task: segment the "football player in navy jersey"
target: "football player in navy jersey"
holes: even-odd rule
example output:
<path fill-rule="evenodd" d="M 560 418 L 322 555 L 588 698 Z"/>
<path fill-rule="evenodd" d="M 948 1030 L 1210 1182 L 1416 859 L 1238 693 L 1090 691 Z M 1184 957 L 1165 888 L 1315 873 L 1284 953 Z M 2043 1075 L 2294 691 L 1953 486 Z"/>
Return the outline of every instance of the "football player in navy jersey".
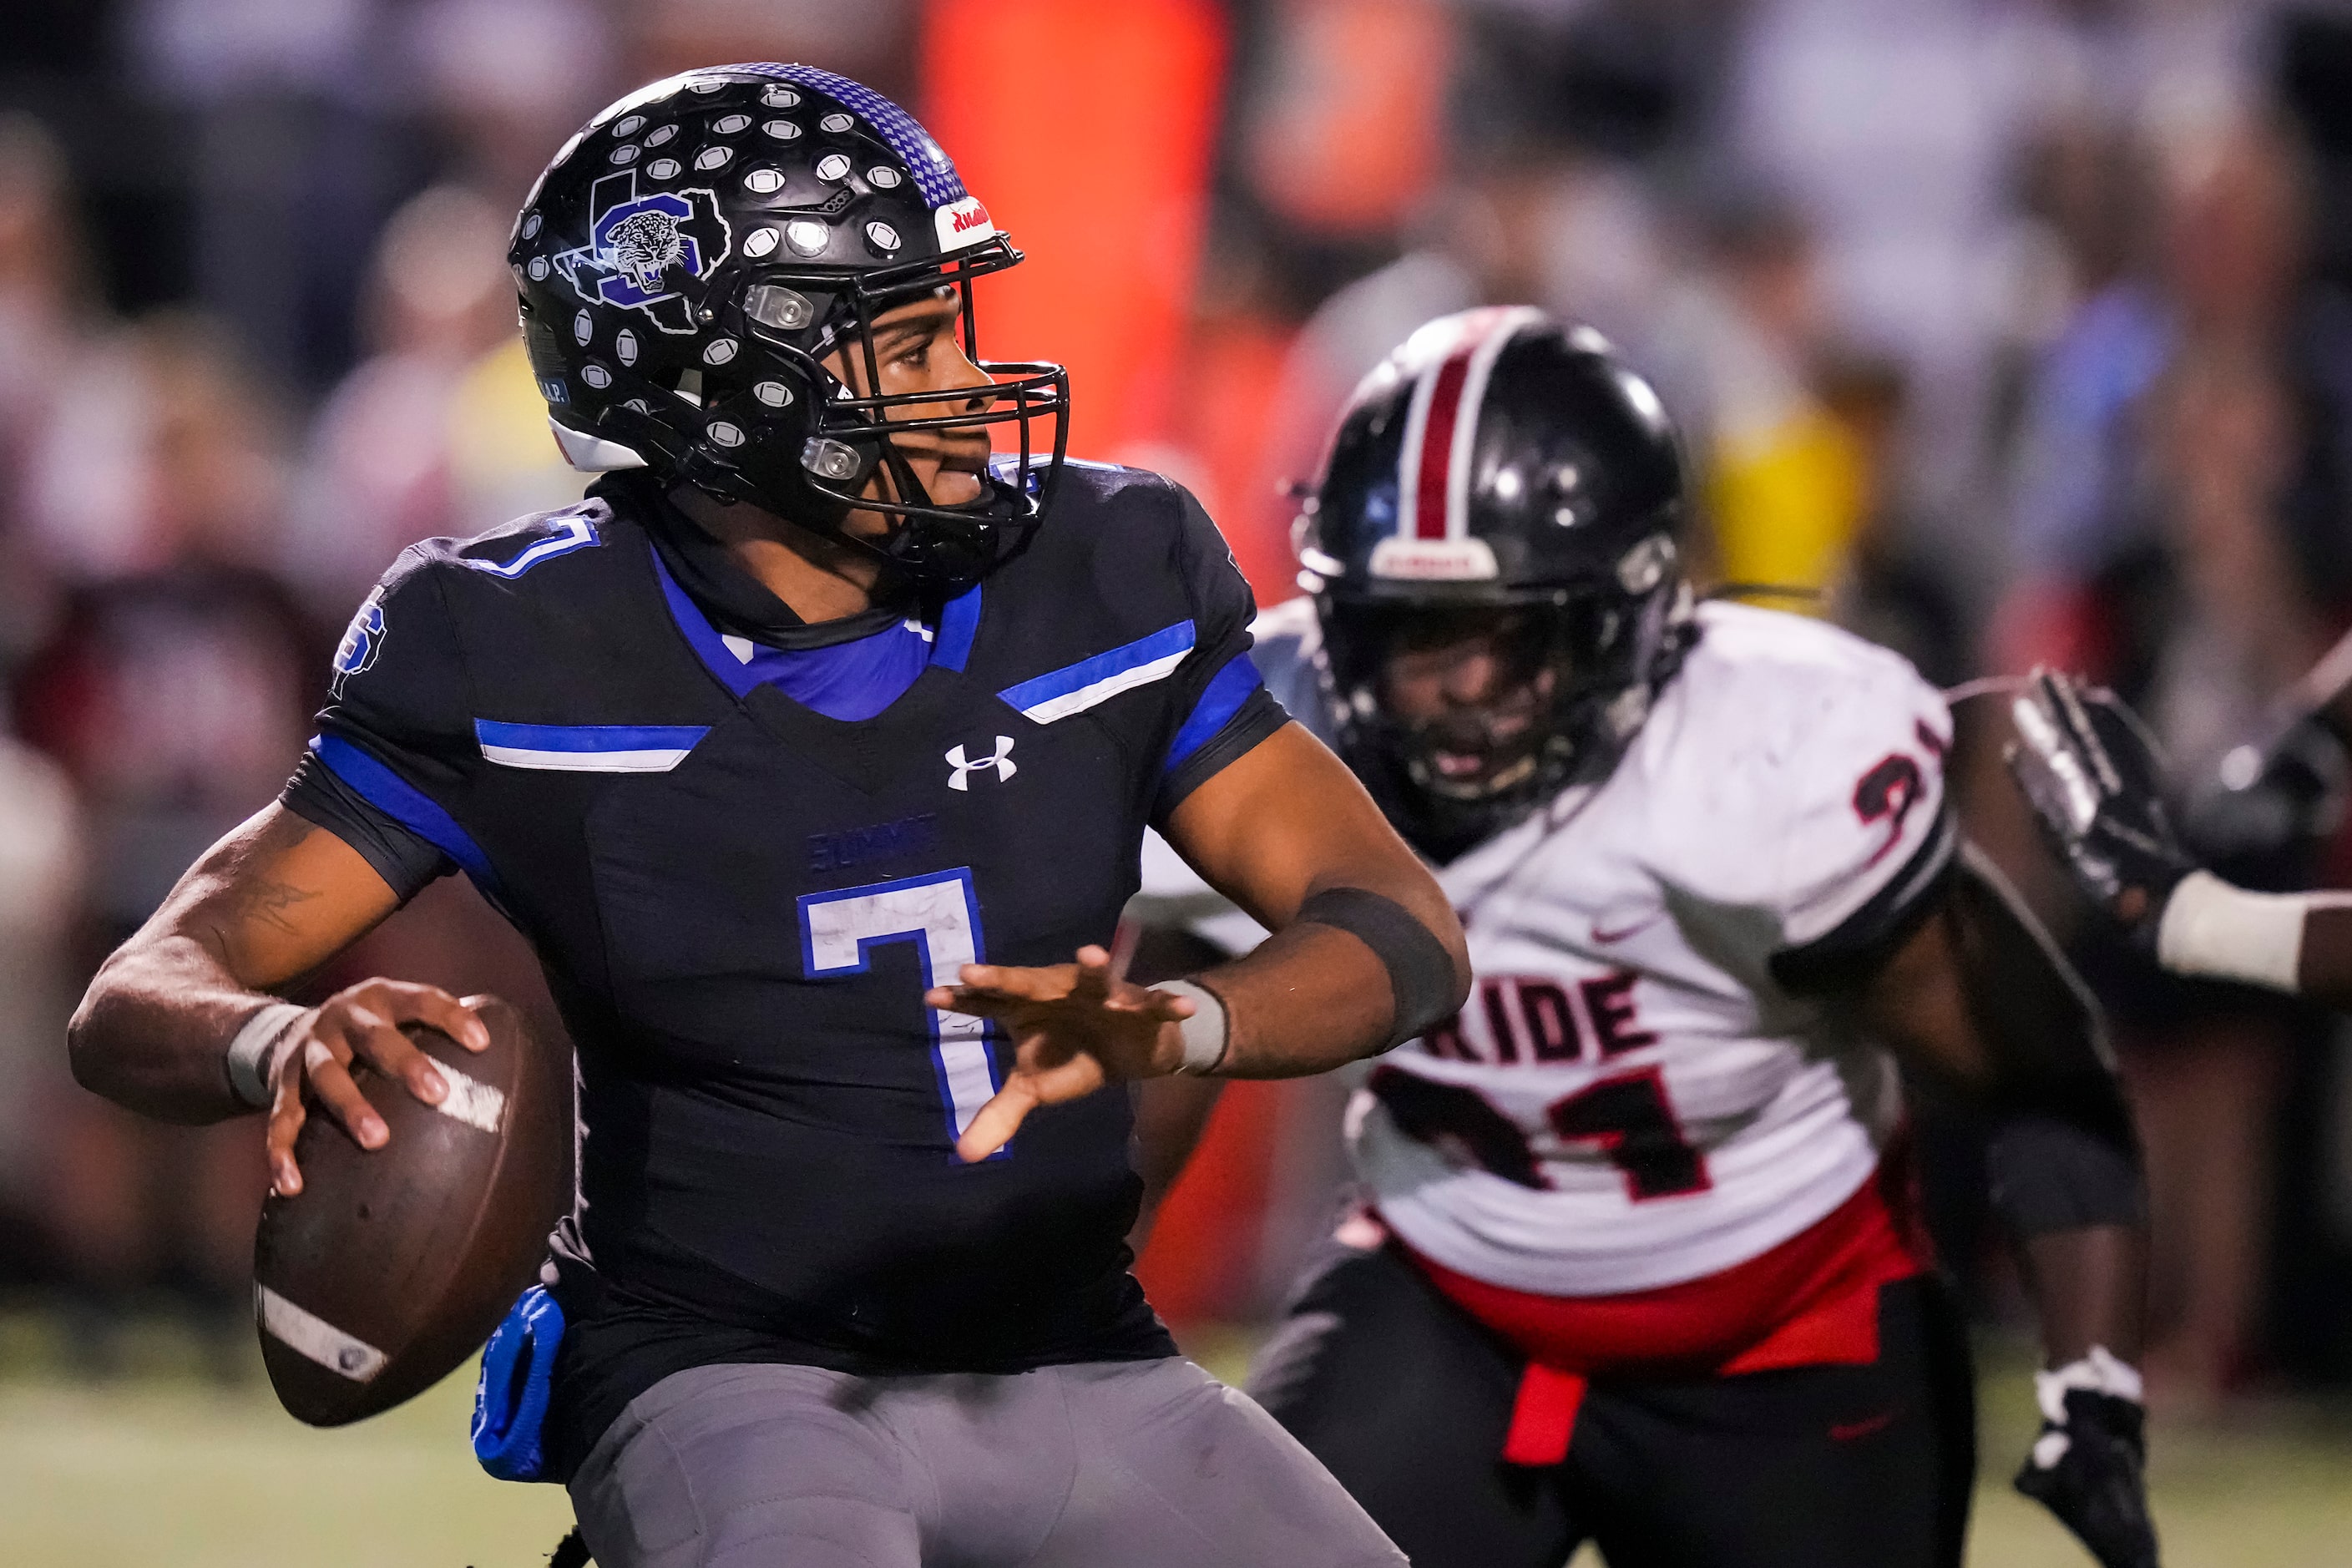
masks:
<path fill-rule="evenodd" d="M 566 1480 L 600 1563 L 1358 1564 L 1402 1561 L 1360 1509 L 1255 1406 L 1178 1357 L 1128 1269 L 1129 1101 L 1102 1087 L 1177 1071 L 1275 1077 L 1318 1071 L 1412 1037 L 1459 1005 L 1467 983 L 1461 931 L 1438 889 L 1343 767 L 1267 697 L 1247 656 L 1252 599 L 1212 523 L 1178 486 L 1138 471 L 1063 461 L 1059 368 L 977 362 L 971 284 L 1019 259 L 937 146 L 899 108 L 852 81 L 796 65 L 694 70 L 629 94 L 572 139 L 526 201 L 511 247 L 527 345 L 566 455 L 602 477 L 579 506 L 404 552 L 352 620 L 313 743 L 284 795 L 215 847 L 92 984 L 71 1036 L 81 1081 L 136 1110 L 192 1121 L 267 1108 L 274 1181 L 290 1194 L 307 1096 L 370 1148 L 388 1135 L 348 1070 L 365 1061 L 437 1104 L 448 1085 L 396 1027 L 422 1020 L 479 1049 L 484 1032 L 465 1003 L 428 987 L 373 979 L 308 1009 L 268 995 L 342 948 L 436 876 L 461 869 L 535 942 L 579 1052 L 580 1186 L 528 1331 L 561 1331 L 544 1431 L 500 1450 L 501 1472 Z M 1147 824 L 1277 934 L 1248 958 L 1149 991 L 1113 976 L 1102 948 L 1131 891 Z M 1019 458 L 991 463 L 990 427 L 1018 438 Z"/>

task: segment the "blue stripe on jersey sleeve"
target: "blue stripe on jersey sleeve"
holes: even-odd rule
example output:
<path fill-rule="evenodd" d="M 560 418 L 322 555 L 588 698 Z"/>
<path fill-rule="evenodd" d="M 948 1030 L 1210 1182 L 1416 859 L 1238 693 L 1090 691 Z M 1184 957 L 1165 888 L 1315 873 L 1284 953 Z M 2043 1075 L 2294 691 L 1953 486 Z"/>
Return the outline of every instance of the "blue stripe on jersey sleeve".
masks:
<path fill-rule="evenodd" d="M 485 853 L 446 811 L 365 750 L 338 736 L 313 737 L 310 748 L 322 763 L 369 803 L 448 856 L 479 886 L 494 889 L 497 879 Z"/>
<path fill-rule="evenodd" d="M 1130 687 L 1173 673 L 1176 662 L 1194 646 L 1194 623 L 1188 618 L 1132 642 L 1001 690 L 998 695 L 1009 705 L 1043 723 L 1052 721 L 1038 710 L 1047 710 L 1055 717 L 1090 706 Z M 1147 673 L 1149 667 L 1164 664 L 1167 668 Z M 1075 704 L 1056 700 L 1080 698 Z"/>
<path fill-rule="evenodd" d="M 1173 772 L 1223 729 L 1263 685 L 1263 678 L 1246 652 L 1234 656 L 1210 679 L 1194 709 L 1172 742 L 1162 771 L 1164 775 Z"/>
<path fill-rule="evenodd" d="M 689 751 L 709 733 L 709 726 L 545 725 L 505 722 L 477 719 L 474 722 L 478 739 L 482 744 L 533 751 L 592 753 L 638 751 Z"/>

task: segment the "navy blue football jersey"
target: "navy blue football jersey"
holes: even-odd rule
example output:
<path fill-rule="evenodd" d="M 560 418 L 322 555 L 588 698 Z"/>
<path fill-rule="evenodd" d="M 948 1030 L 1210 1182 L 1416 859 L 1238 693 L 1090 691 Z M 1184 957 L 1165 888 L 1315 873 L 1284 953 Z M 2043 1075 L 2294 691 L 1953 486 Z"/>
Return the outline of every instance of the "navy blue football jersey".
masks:
<path fill-rule="evenodd" d="M 1109 938 L 1138 879 L 1139 838 L 1200 784 L 1286 721 L 1247 658 L 1252 597 L 1213 524 L 1181 488 L 1142 471 L 1072 463 L 1031 546 L 976 588 L 921 614 L 869 616 L 856 626 L 905 688 L 877 711 L 790 696 L 792 656 L 746 631 L 749 599 L 789 616 L 639 475 L 602 480 L 585 502 L 465 542 L 432 541 L 405 551 L 362 607 L 337 656 L 333 697 L 285 804 L 349 841 L 403 893 L 457 868 L 534 942 L 579 1052 L 580 1204 L 555 1237 L 559 1296 L 573 1323 L 559 1371 L 557 1450 L 572 1456 L 643 1386 L 688 1364 L 785 1359 L 856 1372 L 993 1371 L 1172 1352 L 1131 1276 L 1124 1237 L 1136 1212 L 1129 1098 L 1115 1091 L 1034 1112 L 1003 1154 L 966 1166 L 950 1146 L 1009 1065 L 1010 1046 L 976 1019 L 926 1008 L 921 993 L 968 961 L 1049 965 Z"/>

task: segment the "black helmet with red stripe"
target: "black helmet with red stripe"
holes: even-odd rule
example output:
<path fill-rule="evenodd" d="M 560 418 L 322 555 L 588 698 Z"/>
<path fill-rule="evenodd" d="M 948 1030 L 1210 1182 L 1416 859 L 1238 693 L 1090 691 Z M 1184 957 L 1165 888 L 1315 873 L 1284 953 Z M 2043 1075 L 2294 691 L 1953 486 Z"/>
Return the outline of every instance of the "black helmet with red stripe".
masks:
<path fill-rule="evenodd" d="M 1411 839 L 1441 860 L 1456 855 L 1572 784 L 1605 777 L 1691 640 L 1690 595 L 1678 565 L 1685 483 L 1677 435 L 1654 391 L 1593 330 L 1518 307 L 1468 310 L 1425 324 L 1359 385 L 1340 422 L 1301 523 L 1302 583 L 1316 597 L 1335 696 L 1341 748 Z M 1400 718 L 1384 689 L 1383 673 L 1397 648 L 1474 636 L 1497 646 L 1537 710 L 1480 730 L 1475 710 L 1441 724 Z"/>

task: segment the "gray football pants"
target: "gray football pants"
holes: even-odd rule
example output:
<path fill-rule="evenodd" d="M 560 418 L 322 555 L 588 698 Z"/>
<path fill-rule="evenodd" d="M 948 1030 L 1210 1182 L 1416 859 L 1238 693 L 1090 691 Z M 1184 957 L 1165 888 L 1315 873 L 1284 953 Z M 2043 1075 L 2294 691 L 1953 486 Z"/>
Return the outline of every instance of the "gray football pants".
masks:
<path fill-rule="evenodd" d="M 1055 1366 L 1015 1375 L 961 1374 L 865 1378 L 798 1365 L 721 1364 L 675 1373 L 635 1399 L 597 1444 L 569 1487 L 584 1538 L 600 1568 L 1396 1568 L 1406 1560 L 1325 1469 L 1253 1402 L 1184 1359 Z"/>

